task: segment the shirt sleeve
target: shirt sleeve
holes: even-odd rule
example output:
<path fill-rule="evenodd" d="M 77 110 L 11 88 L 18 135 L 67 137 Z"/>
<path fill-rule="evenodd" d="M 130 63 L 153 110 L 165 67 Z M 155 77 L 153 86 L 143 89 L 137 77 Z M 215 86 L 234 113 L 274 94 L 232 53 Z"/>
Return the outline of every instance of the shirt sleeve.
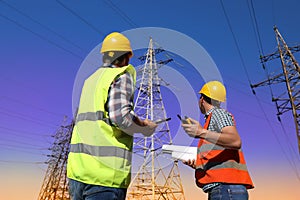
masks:
<path fill-rule="evenodd" d="M 228 112 L 225 110 L 221 109 L 217 109 L 213 115 L 212 116 L 214 124 L 214 131 L 221 132 L 222 129 L 227 126 L 235 126 L 234 120 L 232 115 Z"/>
<path fill-rule="evenodd" d="M 133 110 L 133 105 L 134 87 L 133 78 L 130 73 L 126 72 L 125 73 L 116 78 L 112 84 L 111 84 L 108 95 L 107 108 L 109 117 L 112 123 L 112 124 L 125 129 L 129 127 L 133 123 L 133 119 L 135 116 L 135 114 Z"/>

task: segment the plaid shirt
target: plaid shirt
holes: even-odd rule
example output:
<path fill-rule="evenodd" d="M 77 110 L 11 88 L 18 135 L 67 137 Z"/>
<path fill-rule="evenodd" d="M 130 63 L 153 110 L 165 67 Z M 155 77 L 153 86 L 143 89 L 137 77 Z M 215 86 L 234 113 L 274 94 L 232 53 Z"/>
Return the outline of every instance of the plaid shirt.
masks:
<path fill-rule="evenodd" d="M 124 129 L 128 128 L 133 123 L 133 119 L 135 116 L 135 114 L 133 110 L 133 105 L 134 89 L 135 91 L 134 85 L 133 78 L 130 73 L 126 72 L 116 77 L 114 81 L 109 88 L 107 104 L 106 104 L 109 117 L 112 123 L 112 124 Z M 117 67 L 115 66 L 110 66 L 113 67 Z"/>
<path fill-rule="evenodd" d="M 229 112 L 224 109 L 214 107 L 205 114 L 205 118 L 206 120 L 210 113 L 213 113 L 211 117 L 210 123 L 208 129 L 208 130 L 220 133 L 222 129 L 223 128 L 227 126 L 234 126 L 235 124 L 233 117 Z"/>

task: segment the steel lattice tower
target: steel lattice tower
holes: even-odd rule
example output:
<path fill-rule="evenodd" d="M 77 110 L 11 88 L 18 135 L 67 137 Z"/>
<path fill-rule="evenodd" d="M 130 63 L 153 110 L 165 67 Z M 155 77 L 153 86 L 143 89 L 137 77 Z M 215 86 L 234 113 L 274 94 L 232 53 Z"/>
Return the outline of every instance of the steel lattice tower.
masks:
<path fill-rule="evenodd" d="M 49 158 L 47 162 L 48 166 L 44 179 L 39 195 L 38 200 L 69 200 L 70 198 L 68 190 L 68 180 L 66 176 L 66 171 L 67 157 L 69 152 L 71 135 L 74 124 L 74 122 L 70 123 L 72 124 L 66 126 L 62 125 L 56 132 L 54 136 L 54 142 L 52 146 L 49 150 L 51 150 L 51 155 L 48 155 Z"/>
<path fill-rule="evenodd" d="M 299 65 L 293 54 L 295 52 L 300 51 L 300 45 L 293 47 L 288 47 L 282 36 L 279 32 L 277 27 L 274 27 L 274 31 L 276 36 L 277 44 L 277 50 L 276 52 L 266 56 L 261 56 L 261 62 L 265 70 L 265 66 L 264 64 L 268 61 L 278 58 L 280 58 L 282 70 L 280 73 L 272 76 L 268 75 L 268 79 L 256 84 L 250 86 L 253 88 L 280 83 L 284 83 L 287 89 L 276 97 L 273 96 L 271 100 L 275 102 L 277 109 L 277 116 L 280 121 L 280 115 L 289 111 L 292 111 L 297 136 L 299 153 L 300 151 L 300 114 L 300 90 L 299 86 L 300 82 L 300 78 L 299 76 L 300 70 Z"/>
<path fill-rule="evenodd" d="M 155 133 L 150 137 L 135 137 L 133 150 L 134 154 L 133 158 L 133 163 L 141 164 L 135 170 L 133 165 L 133 172 L 134 172 L 132 181 L 127 193 L 127 199 L 174 199 L 178 200 L 185 199 L 179 171 L 178 166 L 178 161 L 172 161 L 166 162 L 166 158 L 163 157 L 161 153 L 161 148 L 163 144 L 172 144 L 172 139 L 169 128 L 168 122 L 162 122 L 157 128 Z M 166 63 L 170 61 L 164 62 L 156 62 L 155 53 L 164 50 L 160 49 L 153 50 L 153 42 L 151 37 L 149 44 L 149 47 L 146 56 L 144 56 L 145 64 L 141 70 L 142 76 L 140 80 L 138 79 L 137 83 L 139 83 L 138 89 L 138 93 L 135 104 L 135 113 L 143 119 L 150 119 L 154 121 L 167 118 L 161 94 L 160 85 L 161 80 L 158 75 L 158 66 Z"/>

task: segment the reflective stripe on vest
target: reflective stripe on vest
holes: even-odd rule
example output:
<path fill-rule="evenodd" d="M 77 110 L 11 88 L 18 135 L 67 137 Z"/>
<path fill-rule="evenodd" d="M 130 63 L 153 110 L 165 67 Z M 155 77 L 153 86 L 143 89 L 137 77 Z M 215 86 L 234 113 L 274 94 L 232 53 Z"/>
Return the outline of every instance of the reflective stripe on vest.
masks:
<path fill-rule="evenodd" d="M 81 113 L 77 115 L 76 119 L 76 123 L 82 121 L 86 120 L 91 121 L 103 120 L 105 122 L 110 125 L 111 125 L 111 123 L 109 119 L 110 118 L 105 118 L 104 116 L 104 112 L 102 111 L 96 111 L 98 112 L 93 112 Z"/>
<path fill-rule="evenodd" d="M 81 143 L 77 143 L 79 144 L 71 144 L 70 148 L 70 152 L 77 153 L 83 153 L 88 154 L 94 156 L 102 157 L 102 156 L 106 157 L 113 156 L 121 158 L 126 159 L 131 163 L 132 156 L 132 152 L 129 151 L 125 149 L 116 147 L 114 146 L 97 146 L 89 145 Z"/>
<path fill-rule="evenodd" d="M 197 185 L 201 187 L 207 184 L 219 182 L 225 183 L 238 184 L 243 184 L 249 189 L 254 187 L 252 181 L 248 172 L 244 156 L 241 150 L 227 149 L 221 146 L 214 144 L 203 139 L 200 139 L 198 145 L 195 176 Z M 205 124 L 202 128 L 208 129 L 211 119 L 212 113 L 210 113 L 206 120 Z"/>
<path fill-rule="evenodd" d="M 117 127 L 111 125 L 107 111 L 105 107 L 108 97 L 109 88 L 113 81 L 119 76 L 127 72 L 132 75 L 134 85 L 136 80 L 135 69 L 131 64 L 120 68 L 107 68 L 101 67 L 89 77 L 85 81 L 82 89 L 76 122 L 72 134 L 70 152 L 68 156 L 67 177 L 87 184 L 99 185 L 118 188 L 128 188 L 131 176 L 131 163 L 132 153 L 133 137 L 123 132 Z"/>

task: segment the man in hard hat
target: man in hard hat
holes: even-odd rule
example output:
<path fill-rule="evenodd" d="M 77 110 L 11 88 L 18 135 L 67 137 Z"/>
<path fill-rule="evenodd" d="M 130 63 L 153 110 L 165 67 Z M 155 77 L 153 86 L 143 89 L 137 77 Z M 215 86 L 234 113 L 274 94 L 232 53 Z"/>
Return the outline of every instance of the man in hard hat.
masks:
<path fill-rule="evenodd" d="M 199 121 L 189 118 L 191 123 L 181 124 L 187 134 L 192 137 L 200 138 L 198 146 L 197 157 L 195 160 L 189 160 L 184 163 L 195 169 L 195 173 L 196 183 L 204 192 L 208 193 L 208 200 L 215 200 L 219 199 L 226 200 L 232 199 L 239 200 L 248 200 L 248 194 L 247 189 L 250 189 L 254 187 L 246 166 L 245 160 L 241 148 L 241 140 L 235 125 L 234 117 L 224 109 L 220 108 L 221 102 L 226 102 L 226 91 L 224 85 L 218 81 L 210 81 L 204 85 L 200 91 L 199 107 L 201 111 L 201 113 L 205 115 L 205 125 L 201 126 L 198 122 Z"/>
<path fill-rule="evenodd" d="M 72 200 L 102 200 L 109 199 L 124 200 L 126 196 L 127 188 L 130 182 L 133 139 L 133 133 L 141 133 L 145 136 L 149 136 L 153 134 L 157 126 L 152 120 L 142 120 L 133 112 L 133 99 L 136 77 L 136 72 L 133 66 L 128 63 L 133 54 L 129 40 L 122 34 L 115 32 L 107 35 L 102 44 L 101 53 L 103 53 L 103 65 L 95 72 L 85 80 L 81 94 L 79 106 L 75 124 L 72 134 L 70 150 L 67 167 L 67 177 L 69 178 L 70 194 Z"/>

